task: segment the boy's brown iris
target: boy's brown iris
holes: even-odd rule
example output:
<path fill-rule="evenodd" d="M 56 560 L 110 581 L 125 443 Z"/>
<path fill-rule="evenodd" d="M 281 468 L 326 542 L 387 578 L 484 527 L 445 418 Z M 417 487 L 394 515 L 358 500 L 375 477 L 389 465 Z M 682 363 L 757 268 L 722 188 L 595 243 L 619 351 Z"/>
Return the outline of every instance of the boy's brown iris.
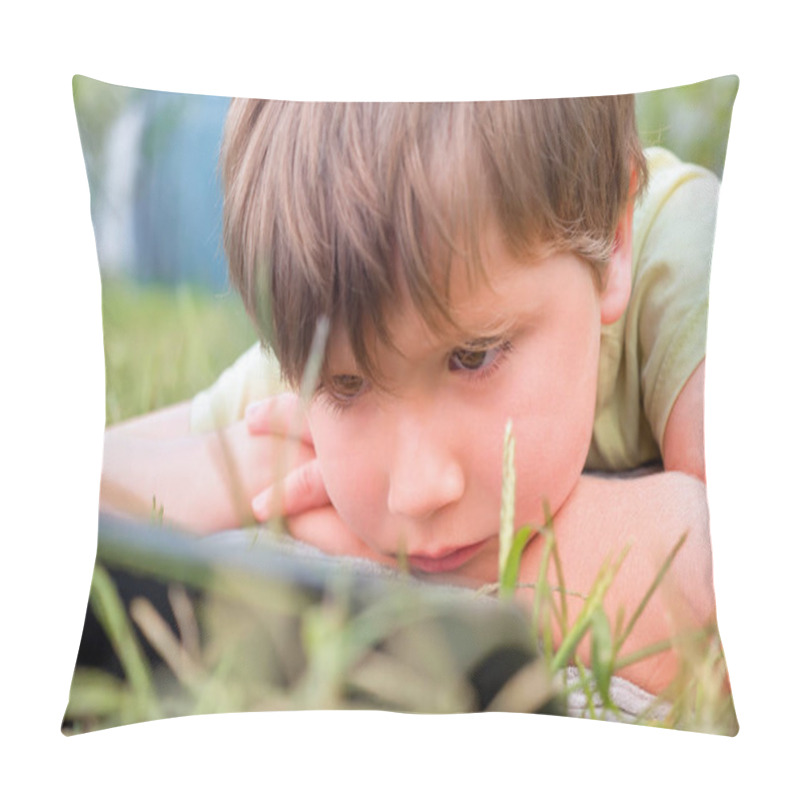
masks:
<path fill-rule="evenodd" d="M 332 377 L 330 383 L 332 393 L 336 396 L 343 398 L 351 399 L 357 396 L 363 388 L 364 381 L 360 376 L 348 374 L 337 375 Z"/>
<path fill-rule="evenodd" d="M 456 363 L 459 368 L 467 370 L 477 370 L 484 366 L 486 362 L 488 354 L 488 350 L 459 349 L 452 353 L 451 360 Z"/>

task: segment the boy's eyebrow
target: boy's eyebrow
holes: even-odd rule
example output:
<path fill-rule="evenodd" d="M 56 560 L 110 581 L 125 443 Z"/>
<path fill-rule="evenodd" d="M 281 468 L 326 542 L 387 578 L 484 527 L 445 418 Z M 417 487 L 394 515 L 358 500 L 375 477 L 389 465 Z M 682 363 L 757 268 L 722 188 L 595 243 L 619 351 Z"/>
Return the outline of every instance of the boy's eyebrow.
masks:
<path fill-rule="evenodd" d="M 477 349 L 493 344 L 507 337 L 519 326 L 520 320 L 515 316 L 503 319 L 498 319 L 487 324 L 474 323 L 460 325 L 456 331 L 453 343 L 459 346 Z"/>

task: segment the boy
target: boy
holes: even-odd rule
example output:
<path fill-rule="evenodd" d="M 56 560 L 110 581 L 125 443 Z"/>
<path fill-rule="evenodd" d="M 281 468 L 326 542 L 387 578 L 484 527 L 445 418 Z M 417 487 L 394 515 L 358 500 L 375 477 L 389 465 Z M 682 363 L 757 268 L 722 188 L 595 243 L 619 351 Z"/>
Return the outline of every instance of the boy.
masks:
<path fill-rule="evenodd" d="M 257 348 L 250 351 L 208 391 L 186 404 L 108 432 L 104 475 L 144 498 L 158 497 L 168 518 L 200 532 L 243 525 L 248 501 L 257 520 L 282 512 L 293 535 L 335 555 L 357 555 L 449 579 L 491 584 L 497 577 L 503 431 L 510 418 L 516 443 L 516 525 L 540 526 L 551 511 L 567 587 L 585 596 L 604 561 L 632 545 L 606 600 L 610 618 L 622 606 L 630 617 L 671 548 L 684 532 L 688 539 L 624 648 L 622 656 L 709 621 L 714 611 L 703 464 L 702 403 L 706 296 L 716 187 L 710 175 L 658 150 L 650 155 L 650 187 L 633 227 L 634 201 L 645 188 L 647 171 L 635 130 L 633 98 L 611 97 L 512 103 L 440 104 L 306 104 L 234 101 L 229 113 L 222 160 L 225 189 L 225 242 L 232 280 L 281 371 Z M 675 674 L 676 655 L 672 650 L 636 663 L 620 674 L 652 692 L 661 691 Z M 524 551 L 519 581 L 536 582 L 544 541 L 536 536 Z M 319 354 L 322 362 L 307 405 L 297 397 L 308 365 Z M 664 468 L 618 481 L 592 472 L 626 473 L 659 460 Z M 288 440 L 294 443 L 288 475 L 278 462 Z M 331 330 L 318 353 L 312 345 L 328 322 Z M 583 601 L 570 594 L 569 613 L 574 619 Z"/>

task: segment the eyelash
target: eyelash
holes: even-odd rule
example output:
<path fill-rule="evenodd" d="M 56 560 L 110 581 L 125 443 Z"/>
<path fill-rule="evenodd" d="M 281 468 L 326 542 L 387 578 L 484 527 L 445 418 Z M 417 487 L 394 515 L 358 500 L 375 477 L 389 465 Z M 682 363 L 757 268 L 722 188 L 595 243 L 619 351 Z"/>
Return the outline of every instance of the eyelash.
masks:
<path fill-rule="evenodd" d="M 362 383 L 358 392 L 348 396 L 341 393 L 337 393 L 332 386 L 336 377 L 348 377 L 357 378 L 360 376 L 336 376 L 330 381 L 322 384 L 318 387 L 316 395 L 324 404 L 328 410 L 337 413 L 341 413 L 351 407 L 356 400 L 363 394 L 367 387 L 366 382 L 362 379 Z"/>
<path fill-rule="evenodd" d="M 475 369 L 461 368 L 451 369 L 452 372 L 463 373 L 468 380 L 485 380 L 492 376 L 502 364 L 506 358 L 513 350 L 513 346 L 510 341 L 504 340 L 491 347 L 485 348 L 462 348 L 451 353 L 448 359 L 448 367 L 452 363 L 453 359 L 457 353 L 486 354 L 496 352 L 495 356 L 489 364 Z"/>
<path fill-rule="evenodd" d="M 328 412 L 334 415 L 340 414 L 349 408 L 352 402 L 339 399 L 333 395 L 322 386 L 317 394 L 318 398 Z"/>
<path fill-rule="evenodd" d="M 473 348 L 465 347 L 452 351 L 448 357 L 448 367 L 452 362 L 453 358 L 459 353 L 481 354 L 486 355 L 496 351 L 496 355 L 489 364 L 475 369 L 462 368 L 450 369 L 455 373 L 463 373 L 466 379 L 474 381 L 485 380 L 491 377 L 500 367 L 507 357 L 513 350 L 513 344 L 509 341 L 505 340 L 491 347 L 483 348 Z M 332 382 L 322 384 L 318 387 L 316 395 L 324 404 L 328 410 L 336 414 L 342 413 L 351 407 L 355 402 L 368 388 L 366 381 L 362 380 L 362 384 L 359 391 L 351 395 L 344 395 L 333 390 Z M 356 378 L 359 376 L 337 376 L 341 377 L 352 377 Z"/>

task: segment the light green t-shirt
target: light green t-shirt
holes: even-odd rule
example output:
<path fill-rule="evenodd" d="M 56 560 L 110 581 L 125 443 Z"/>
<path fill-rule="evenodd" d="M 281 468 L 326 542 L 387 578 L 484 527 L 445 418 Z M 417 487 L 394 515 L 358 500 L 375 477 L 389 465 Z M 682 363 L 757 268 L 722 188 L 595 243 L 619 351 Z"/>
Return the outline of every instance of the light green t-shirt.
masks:
<path fill-rule="evenodd" d="M 604 326 L 602 333 L 596 413 L 592 441 L 586 467 L 593 470 L 620 471 L 632 469 L 660 458 L 663 435 L 672 406 L 685 383 L 705 356 L 709 274 L 717 205 L 718 180 L 710 171 L 682 162 L 665 149 L 647 149 L 649 180 L 647 192 L 634 210 L 632 294 L 625 314 L 612 325 Z M 242 417 L 248 403 L 285 390 L 275 358 L 256 344 L 242 355 L 210 388 L 198 394 L 191 403 L 191 429 L 198 433 L 222 427 Z"/>
<path fill-rule="evenodd" d="M 719 184 L 715 175 L 703 168 L 683 162 L 663 148 L 648 149 L 649 188 L 634 211 L 632 293 L 625 313 L 617 322 L 603 327 L 594 430 L 586 468 L 613 472 L 631 469 L 661 458 L 664 432 L 674 403 L 690 376 L 705 357 L 709 283 Z"/>

